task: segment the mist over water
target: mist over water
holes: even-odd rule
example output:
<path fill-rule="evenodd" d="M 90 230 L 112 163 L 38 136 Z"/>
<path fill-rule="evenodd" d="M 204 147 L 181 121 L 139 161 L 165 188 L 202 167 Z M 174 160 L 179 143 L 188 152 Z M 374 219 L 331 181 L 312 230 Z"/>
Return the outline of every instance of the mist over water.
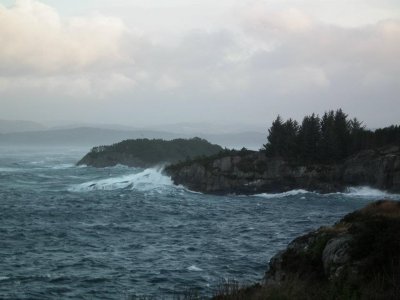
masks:
<path fill-rule="evenodd" d="M 0 298 L 11 299 L 85 299 L 89 298 L 110 299 L 121 299 L 144 295 L 170 298 L 189 289 L 198 289 L 202 295 L 211 296 L 216 285 L 227 279 L 236 279 L 242 282 L 254 282 L 262 279 L 269 260 L 277 251 L 283 249 L 296 236 L 324 225 L 329 225 L 339 220 L 343 215 L 380 198 L 400 199 L 400 195 L 392 195 L 365 187 L 361 188 L 349 188 L 348 192 L 322 195 L 301 190 L 278 194 L 264 194 L 252 196 L 211 196 L 192 192 L 176 186 L 157 169 L 139 169 L 120 166 L 101 169 L 86 167 L 77 167 L 73 164 L 84 154 L 87 149 L 29 150 L 20 151 L 0 150 Z"/>

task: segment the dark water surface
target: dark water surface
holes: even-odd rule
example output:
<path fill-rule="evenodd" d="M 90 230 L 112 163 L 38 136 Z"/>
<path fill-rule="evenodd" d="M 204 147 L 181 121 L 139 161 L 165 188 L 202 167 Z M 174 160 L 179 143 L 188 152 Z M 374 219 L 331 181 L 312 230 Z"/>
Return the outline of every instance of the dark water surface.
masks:
<path fill-rule="evenodd" d="M 99 169 L 73 166 L 87 149 L 20 150 L 0 149 L 0 299 L 125 299 L 143 295 L 169 298 L 188 289 L 198 289 L 202 295 L 210 296 L 217 285 L 224 280 L 233 279 L 247 283 L 261 280 L 271 257 L 297 236 L 320 226 L 334 223 L 347 213 L 363 206 L 369 202 L 387 196 L 398 199 L 398 195 L 389 195 L 366 188 L 353 189 L 347 194 L 322 195 L 297 191 L 277 195 L 239 196 L 212 196 L 194 193 L 172 185 L 169 179 L 154 169 L 143 170 L 119 166 L 112 168 Z"/>

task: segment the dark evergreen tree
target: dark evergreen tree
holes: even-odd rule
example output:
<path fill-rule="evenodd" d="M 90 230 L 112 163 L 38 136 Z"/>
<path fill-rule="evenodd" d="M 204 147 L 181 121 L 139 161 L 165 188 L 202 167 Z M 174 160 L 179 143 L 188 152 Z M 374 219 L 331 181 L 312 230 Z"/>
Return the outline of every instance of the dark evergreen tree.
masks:
<path fill-rule="evenodd" d="M 319 148 L 319 159 L 322 161 L 327 162 L 331 161 L 335 159 L 337 143 L 337 139 L 334 126 L 335 122 L 334 110 L 333 111 L 325 112 L 323 116 L 320 121 L 321 138 Z"/>
<path fill-rule="evenodd" d="M 298 146 L 299 156 L 302 161 L 311 162 L 319 159 L 319 148 L 321 137 L 320 119 L 317 115 L 313 114 L 311 116 L 307 116 L 303 118 L 302 124 L 299 130 L 298 139 Z"/>
<path fill-rule="evenodd" d="M 400 126 L 397 125 L 375 130 L 375 131 L 366 130 L 364 125 L 359 121 L 356 118 L 349 120 L 347 115 L 340 108 L 336 111 L 331 110 L 327 112 L 320 118 L 314 114 L 304 117 L 300 127 L 295 120 L 290 119 L 284 122 L 279 115 L 273 123 L 271 127 L 268 131 L 268 143 L 264 146 L 268 155 L 273 156 L 280 156 L 288 160 L 296 159 L 300 162 L 313 163 L 331 163 L 340 161 L 355 153 L 365 149 L 378 148 L 384 146 L 392 145 L 400 147 Z"/>
<path fill-rule="evenodd" d="M 335 148 L 335 156 L 334 154 L 335 159 L 342 159 L 348 156 L 349 152 L 350 144 L 350 134 L 351 128 L 350 123 L 347 119 L 348 116 L 340 109 L 335 112 L 334 130 L 336 135 L 337 140 L 337 144 Z"/>
<path fill-rule="evenodd" d="M 279 115 L 276 120 L 273 122 L 271 127 L 268 131 L 268 143 L 264 146 L 266 150 L 267 154 L 274 156 L 281 156 L 287 158 L 291 158 L 295 155 L 297 138 L 298 126 L 297 122 L 291 119 L 290 119 L 285 122 L 284 123 Z"/>
<path fill-rule="evenodd" d="M 292 158 L 296 158 L 298 151 L 298 145 L 297 143 L 299 127 L 297 121 L 290 119 L 289 119 L 283 124 L 284 130 L 284 139 L 283 143 L 282 152 L 281 151 L 282 156 L 292 159 Z"/>
<path fill-rule="evenodd" d="M 268 133 L 268 138 L 267 136 L 268 143 L 264 145 L 266 151 L 268 155 L 273 156 L 280 156 L 281 154 L 281 150 L 283 146 L 283 136 L 284 128 L 282 120 L 280 116 L 278 115 L 276 119 L 273 122 L 271 127 L 269 128 Z"/>
<path fill-rule="evenodd" d="M 349 153 L 354 153 L 366 148 L 367 146 L 366 132 L 365 127 L 357 118 L 353 118 L 353 119 L 349 121 L 350 127 L 350 146 Z"/>
<path fill-rule="evenodd" d="M 392 125 L 392 126 L 380 129 L 375 130 L 374 135 L 374 143 L 376 146 L 391 145 L 395 145 L 400 146 L 400 126 L 396 125 L 396 126 Z"/>

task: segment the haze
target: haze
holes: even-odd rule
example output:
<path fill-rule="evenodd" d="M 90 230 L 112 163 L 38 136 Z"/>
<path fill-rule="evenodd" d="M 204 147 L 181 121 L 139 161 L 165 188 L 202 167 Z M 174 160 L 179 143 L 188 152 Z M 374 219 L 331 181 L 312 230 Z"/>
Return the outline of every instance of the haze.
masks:
<path fill-rule="evenodd" d="M 228 127 L 232 124 L 247 124 L 255 128 L 268 127 L 277 114 L 298 119 L 311 112 L 322 113 L 327 110 L 341 107 L 346 112 L 364 121 L 367 126 L 373 128 L 398 123 L 400 114 L 400 2 L 396 0 L 272 1 L 150 0 L 45 1 L 22 0 L 18 1 L 0 1 L 0 119 L 36 121 L 46 125 L 56 122 L 117 124 L 142 127 L 186 122 L 217 124 Z"/>

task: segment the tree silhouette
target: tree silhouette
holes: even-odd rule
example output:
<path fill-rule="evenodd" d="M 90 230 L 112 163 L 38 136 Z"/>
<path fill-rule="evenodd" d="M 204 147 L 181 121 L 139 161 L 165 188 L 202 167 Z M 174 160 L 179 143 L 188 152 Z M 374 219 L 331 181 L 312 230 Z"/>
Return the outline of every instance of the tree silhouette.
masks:
<path fill-rule="evenodd" d="M 343 112 L 342 109 L 326 111 L 321 118 L 314 113 L 308 116 L 305 116 L 300 126 L 295 120 L 291 119 L 285 121 L 279 116 L 275 119 L 268 131 L 267 143 L 264 145 L 267 155 L 272 156 L 279 156 L 287 160 L 294 160 L 307 163 L 333 163 L 341 161 L 351 155 L 363 150 L 382 147 L 382 146 L 395 145 L 400 147 L 400 126 L 394 125 L 372 131 L 366 129 L 362 122 L 355 118 L 348 120 L 348 115 Z"/>

